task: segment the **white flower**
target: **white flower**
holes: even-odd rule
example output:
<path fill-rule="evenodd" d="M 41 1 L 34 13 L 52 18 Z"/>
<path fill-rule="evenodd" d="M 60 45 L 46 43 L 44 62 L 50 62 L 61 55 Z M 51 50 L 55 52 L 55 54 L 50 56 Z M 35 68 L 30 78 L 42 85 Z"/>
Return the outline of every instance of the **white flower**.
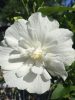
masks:
<path fill-rule="evenodd" d="M 67 29 L 61 28 L 59 28 L 59 23 L 55 20 L 51 21 L 46 17 L 42 17 L 41 13 L 34 13 L 29 17 L 28 21 L 24 20 L 25 19 L 20 19 L 17 21 L 7 29 L 5 34 L 4 41 L 2 41 L 2 44 L 5 46 L 0 46 L 0 64 L 2 67 L 4 74 L 4 76 L 6 83 L 10 87 L 16 87 L 19 89 L 25 89 L 31 93 L 36 93 L 41 94 L 49 90 L 51 82 L 51 78 L 50 74 L 54 76 L 62 77 L 65 80 L 67 76 L 67 71 L 66 73 L 65 68 L 66 64 L 67 66 L 71 65 L 74 60 L 75 54 L 75 52 L 73 48 L 72 50 L 72 45 L 73 43 L 71 38 L 72 36 L 72 32 Z"/>

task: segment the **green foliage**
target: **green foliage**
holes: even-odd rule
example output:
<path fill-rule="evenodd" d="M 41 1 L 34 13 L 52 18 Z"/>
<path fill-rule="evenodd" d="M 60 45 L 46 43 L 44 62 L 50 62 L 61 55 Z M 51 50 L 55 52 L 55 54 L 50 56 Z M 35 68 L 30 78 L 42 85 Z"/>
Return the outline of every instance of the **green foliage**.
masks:
<path fill-rule="evenodd" d="M 45 6 L 47 7 L 41 7 L 37 10 L 39 11 L 43 13 L 43 14 L 50 15 L 54 13 L 64 12 L 69 10 L 70 11 L 75 11 L 75 8 L 69 7 L 63 7 L 59 6 L 51 7 Z"/>
<path fill-rule="evenodd" d="M 72 100 L 70 99 L 75 97 L 75 86 L 63 86 L 63 84 L 59 84 L 61 83 L 57 84 L 57 86 L 54 90 L 51 96 L 51 100 L 61 100 L 59 99 L 63 100 L 67 100 L 66 99 L 70 100 Z"/>
<path fill-rule="evenodd" d="M 68 94 L 70 92 L 69 88 L 70 87 L 66 88 L 61 84 L 57 84 L 57 86 L 53 92 L 51 98 L 52 99 L 59 99 L 57 98 L 62 99 L 63 96 L 67 96 L 65 95 Z"/>
<path fill-rule="evenodd" d="M 65 82 L 61 82 L 63 81 L 56 83 L 58 84 L 55 84 L 51 97 L 51 100 L 70 100 L 75 99 L 75 61 L 68 69 L 68 77 L 66 81 Z"/>
<path fill-rule="evenodd" d="M 3 21 L 5 20 L 11 22 L 13 21 L 13 17 L 17 16 L 21 16 L 26 19 L 33 13 L 37 11 L 38 7 L 43 7 L 41 6 L 45 3 L 44 2 L 43 0 L 7 0 L 7 2 L 5 6 L 1 9 L 0 10 L 1 11 L 0 14 L 0 20 L 4 20 Z"/>

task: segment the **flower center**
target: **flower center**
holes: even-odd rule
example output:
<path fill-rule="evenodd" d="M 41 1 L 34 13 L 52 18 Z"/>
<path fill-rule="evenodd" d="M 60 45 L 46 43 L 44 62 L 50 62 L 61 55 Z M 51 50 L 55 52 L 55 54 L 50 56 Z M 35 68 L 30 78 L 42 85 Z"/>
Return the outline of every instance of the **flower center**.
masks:
<path fill-rule="evenodd" d="M 32 59 L 37 60 L 42 58 L 43 54 L 42 50 L 37 49 L 37 50 L 34 51 L 31 56 Z"/>

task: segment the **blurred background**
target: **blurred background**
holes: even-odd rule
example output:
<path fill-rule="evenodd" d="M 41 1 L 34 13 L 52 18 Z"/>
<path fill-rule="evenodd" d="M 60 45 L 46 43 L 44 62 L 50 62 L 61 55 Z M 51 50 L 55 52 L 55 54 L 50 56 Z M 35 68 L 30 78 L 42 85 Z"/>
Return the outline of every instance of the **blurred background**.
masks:
<path fill-rule="evenodd" d="M 32 13 L 37 12 L 42 12 L 42 14 L 46 15 L 50 18 L 58 20 L 60 24 L 60 27 L 68 28 L 70 30 L 74 33 L 73 38 L 73 43 L 74 41 L 73 48 L 75 48 L 75 0 L 0 0 L 0 43 L 3 39 L 5 34 L 5 30 L 17 19 L 21 18 L 28 19 L 28 18 Z M 26 91 L 22 91 L 15 88 L 8 88 L 8 86 L 6 86 L 3 78 L 1 68 L 0 71 L 0 100 L 75 100 L 75 62 L 65 70 L 69 71 L 68 72 L 68 77 L 66 81 L 64 83 L 62 79 L 59 79 L 53 76 L 52 83 L 51 91 L 49 91 L 41 95 L 34 94 L 30 94 Z"/>

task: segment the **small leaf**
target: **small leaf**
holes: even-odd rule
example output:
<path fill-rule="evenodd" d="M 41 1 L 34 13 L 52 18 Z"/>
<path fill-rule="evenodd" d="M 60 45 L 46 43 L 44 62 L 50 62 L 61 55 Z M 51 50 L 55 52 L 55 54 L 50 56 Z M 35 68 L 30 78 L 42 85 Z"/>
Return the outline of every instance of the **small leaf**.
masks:
<path fill-rule="evenodd" d="M 65 97 L 68 93 L 69 95 L 70 90 L 69 87 L 67 87 L 65 88 L 62 84 L 58 84 L 54 91 L 53 92 L 51 98 L 52 100 L 56 100 L 56 99 Z"/>
<path fill-rule="evenodd" d="M 75 91 L 75 86 L 70 86 L 70 91 Z"/>
<path fill-rule="evenodd" d="M 22 17 L 20 16 L 16 16 L 12 18 L 16 21 L 19 19 L 22 19 Z"/>

